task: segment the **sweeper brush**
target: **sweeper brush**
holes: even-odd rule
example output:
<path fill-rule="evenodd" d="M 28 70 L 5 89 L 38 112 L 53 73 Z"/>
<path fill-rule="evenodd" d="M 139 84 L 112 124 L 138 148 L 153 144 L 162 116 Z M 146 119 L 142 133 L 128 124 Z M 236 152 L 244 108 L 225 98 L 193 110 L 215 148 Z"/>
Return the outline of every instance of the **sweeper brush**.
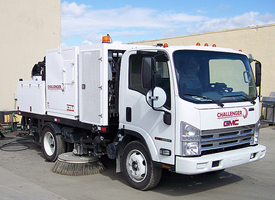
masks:
<path fill-rule="evenodd" d="M 52 171 L 59 174 L 73 176 L 90 175 L 100 173 L 104 171 L 105 171 L 105 167 L 103 165 L 98 159 L 98 157 L 80 156 L 76 156 L 71 152 L 67 152 L 69 153 L 60 154 L 57 159 L 53 168 Z"/>

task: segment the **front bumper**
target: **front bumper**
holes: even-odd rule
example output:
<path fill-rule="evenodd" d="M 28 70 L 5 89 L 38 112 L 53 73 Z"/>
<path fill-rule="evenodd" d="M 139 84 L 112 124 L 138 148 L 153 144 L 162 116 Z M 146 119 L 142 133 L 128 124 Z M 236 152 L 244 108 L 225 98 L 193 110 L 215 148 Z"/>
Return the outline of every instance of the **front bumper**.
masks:
<path fill-rule="evenodd" d="M 262 159 L 266 153 L 266 147 L 262 145 L 253 146 L 241 149 L 212 154 L 199 157 L 184 157 L 176 156 L 176 170 L 175 168 L 176 173 L 185 174 L 199 174 L 207 172 L 215 171 L 244 164 Z"/>

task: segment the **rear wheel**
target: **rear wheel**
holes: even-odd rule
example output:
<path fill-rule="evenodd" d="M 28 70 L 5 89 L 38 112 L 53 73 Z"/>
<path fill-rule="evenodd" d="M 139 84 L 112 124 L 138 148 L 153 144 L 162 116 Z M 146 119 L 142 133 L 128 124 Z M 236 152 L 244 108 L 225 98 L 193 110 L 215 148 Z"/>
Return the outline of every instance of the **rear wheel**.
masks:
<path fill-rule="evenodd" d="M 140 141 L 131 141 L 125 148 L 122 157 L 122 163 L 123 175 L 129 184 L 133 187 L 137 189 L 144 190 L 148 190 L 154 188 L 159 182 L 161 178 L 162 173 L 162 169 L 154 166 L 152 161 L 146 148 Z"/>
<path fill-rule="evenodd" d="M 47 127 L 43 129 L 42 136 L 42 148 L 45 158 L 49 161 L 53 162 L 59 157 L 57 156 L 65 152 L 65 142 L 62 141 L 61 135 L 56 135 L 56 133 L 49 127 Z"/>

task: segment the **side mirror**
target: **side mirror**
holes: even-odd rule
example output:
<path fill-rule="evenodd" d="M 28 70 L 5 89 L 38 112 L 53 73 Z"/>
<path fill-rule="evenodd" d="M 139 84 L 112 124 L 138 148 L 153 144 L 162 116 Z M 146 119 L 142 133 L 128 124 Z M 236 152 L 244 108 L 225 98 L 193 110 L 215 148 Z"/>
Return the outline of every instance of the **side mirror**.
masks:
<path fill-rule="evenodd" d="M 156 87 L 152 90 L 151 88 L 148 92 L 146 96 L 146 100 L 149 105 L 154 108 L 161 108 L 165 103 L 167 99 L 167 96 L 165 92 L 162 88 L 158 87 Z"/>
<path fill-rule="evenodd" d="M 261 85 L 261 63 L 257 61 L 256 60 L 255 67 L 255 72 L 256 86 L 257 87 Z"/>
<path fill-rule="evenodd" d="M 154 88 L 153 87 L 153 83 L 154 84 L 152 80 L 152 77 L 154 74 L 153 75 L 154 71 L 154 58 L 152 57 L 144 57 L 142 60 L 142 82 L 143 88 L 150 89 Z"/>

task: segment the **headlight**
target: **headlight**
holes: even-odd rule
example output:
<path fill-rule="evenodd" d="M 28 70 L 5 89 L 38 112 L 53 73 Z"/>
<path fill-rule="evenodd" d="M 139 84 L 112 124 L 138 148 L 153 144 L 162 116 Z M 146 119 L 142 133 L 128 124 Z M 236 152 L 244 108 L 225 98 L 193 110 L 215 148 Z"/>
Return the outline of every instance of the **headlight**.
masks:
<path fill-rule="evenodd" d="M 198 155 L 199 153 L 199 142 L 183 142 L 183 155 L 190 156 L 194 155 Z"/>
<path fill-rule="evenodd" d="M 189 124 L 182 122 L 181 125 L 181 132 L 182 150 L 182 155 L 185 156 L 189 156 L 200 155 L 200 148 L 201 150 L 200 143 L 200 130 Z"/>
<path fill-rule="evenodd" d="M 184 132 L 185 130 L 184 135 L 188 137 L 188 136 L 191 137 L 195 136 L 199 134 L 199 130 L 194 127 L 190 125 L 186 124 L 184 130 Z"/>
<path fill-rule="evenodd" d="M 260 119 L 255 125 L 254 138 L 253 143 L 254 145 L 258 144 L 259 131 L 260 127 Z"/>

